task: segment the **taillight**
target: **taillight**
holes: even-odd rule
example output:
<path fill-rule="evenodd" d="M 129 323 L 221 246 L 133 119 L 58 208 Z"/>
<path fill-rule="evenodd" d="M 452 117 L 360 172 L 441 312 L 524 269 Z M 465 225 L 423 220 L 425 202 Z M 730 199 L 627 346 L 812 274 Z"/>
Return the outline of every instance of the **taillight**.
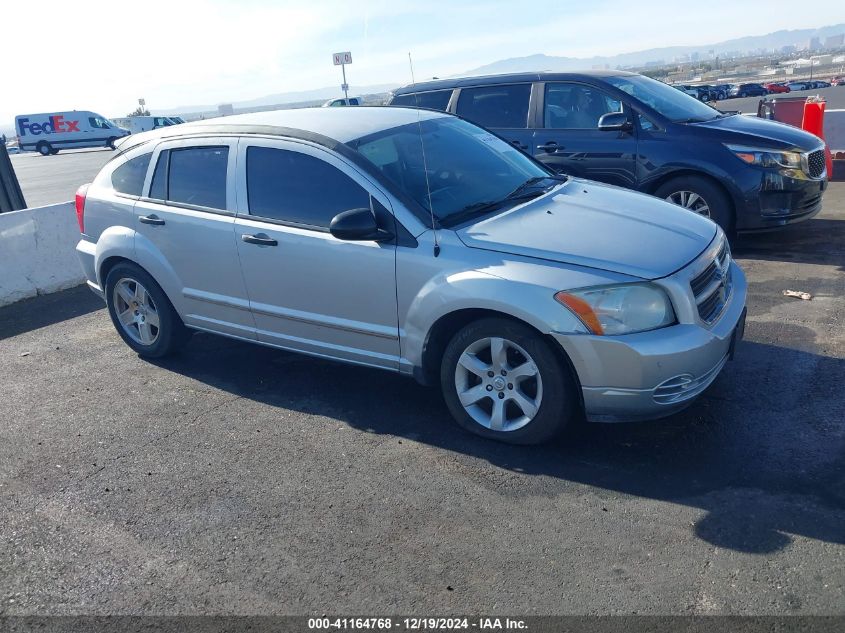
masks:
<path fill-rule="evenodd" d="M 84 208 L 89 184 L 84 184 L 78 188 L 75 197 L 75 206 L 80 232 L 84 234 Z"/>

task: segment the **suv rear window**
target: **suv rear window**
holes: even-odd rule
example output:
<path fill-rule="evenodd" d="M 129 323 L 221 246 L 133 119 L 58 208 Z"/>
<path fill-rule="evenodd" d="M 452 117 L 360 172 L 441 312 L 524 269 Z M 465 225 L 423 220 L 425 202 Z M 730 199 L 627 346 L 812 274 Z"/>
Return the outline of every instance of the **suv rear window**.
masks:
<path fill-rule="evenodd" d="M 445 111 L 447 107 L 452 93 L 452 89 L 406 94 L 396 96 L 391 100 L 391 105 L 395 106 L 416 107 L 427 108 Z"/>
<path fill-rule="evenodd" d="M 526 128 L 531 88 L 531 84 L 514 84 L 508 85 L 488 86 L 462 89 L 457 103 L 457 114 L 482 126 L 490 128 Z"/>
<path fill-rule="evenodd" d="M 147 153 L 131 159 L 127 161 L 122 165 L 115 169 L 111 176 L 112 187 L 117 192 L 133 196 L 141 196 L 144 182 L 149 164 L 151 159 L 152 153 Z"/>
<path fill-rule="evenodd" d="M 217 209 L 226 209 L 226 190 L 228 155 L 228 147 L 199 147 L 167 150 L 160 154 L 153 177 L 149 198 L 161 199 L 174 202 Z"/>

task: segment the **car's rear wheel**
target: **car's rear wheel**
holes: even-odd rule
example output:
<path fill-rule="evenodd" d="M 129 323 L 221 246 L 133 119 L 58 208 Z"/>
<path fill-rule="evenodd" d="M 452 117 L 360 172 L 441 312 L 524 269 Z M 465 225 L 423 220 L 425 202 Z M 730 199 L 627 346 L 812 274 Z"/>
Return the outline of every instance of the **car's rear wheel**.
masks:
<path fill-rule="evenodd" d="M 49 143 L 42 141 L 37 144 L 36 149 L 42 156 L 46 156 L 51 154 L 53 149 Z"/>
<path fill-rule="evenodd" d="M 670 180 L 662 185 L 656 190 L 655 195 L 689 210 L 709 218 L 718 224 L 728 233 L 732 231 L 734 223 L 734 216 L 732 204 L 726 193 L 716 184 L 706 178 L 695 176 L 681 176 Z"/>
<path fill-rule="evenodd" d="M 154 358 L 165 356 L 181 348 L 190 336 L 190 331 L 184 325 L 164 292 L 151 276 L 135 264 L 125 262 L 117 265 L 109 272 L 105 286 L 108 310 L 114 325 L 122 339 L 135 351 L 142 356 Z"/>
<path fill-rule="evenodd" d="M 446 348 L 441 365 L 441 386 L 447 406 L 459 425 L 477 435 L 514 444 L 534 444 L 546 441 L 563 431 L 574 416 L 578 401 L 572 376 L 541 335 L 527 326 L 504 318 L 488 318 L 467 325 L 454 336 Z"/>

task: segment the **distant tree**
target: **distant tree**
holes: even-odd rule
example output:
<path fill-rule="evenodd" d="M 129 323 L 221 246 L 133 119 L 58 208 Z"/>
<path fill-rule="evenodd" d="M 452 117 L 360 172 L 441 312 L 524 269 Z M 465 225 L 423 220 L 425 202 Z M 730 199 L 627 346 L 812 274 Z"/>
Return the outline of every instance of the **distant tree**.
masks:
<path fill-rule="evenodd" d="M 128 117 L 141 116 L 150 116 L 150 114 L 149 110 L 147 110 L 139 106 L 137 109 L 127 115 Z"/>

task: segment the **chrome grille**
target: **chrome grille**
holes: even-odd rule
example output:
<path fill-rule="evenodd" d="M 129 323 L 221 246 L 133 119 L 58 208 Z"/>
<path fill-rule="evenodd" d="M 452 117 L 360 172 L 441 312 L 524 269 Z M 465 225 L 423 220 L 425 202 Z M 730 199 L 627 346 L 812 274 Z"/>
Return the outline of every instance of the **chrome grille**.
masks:
<path fill-rule="evenodd" d="M 814 151 L 807 153 L 807 173 L 812 178 L 820 178 L 825 171 L 826 165 L 826 158 L 824 149 Z"/>
<path fill-rule="evenodd" d="M 730 295 L 731 288 L 730 255 L 726 238 L 715 259 L 706 267 L 704 271 L 690 281 L 690 286 L 694 296 L 700 318 L 708 324 L 714 322 L 722 312 Z"/>

